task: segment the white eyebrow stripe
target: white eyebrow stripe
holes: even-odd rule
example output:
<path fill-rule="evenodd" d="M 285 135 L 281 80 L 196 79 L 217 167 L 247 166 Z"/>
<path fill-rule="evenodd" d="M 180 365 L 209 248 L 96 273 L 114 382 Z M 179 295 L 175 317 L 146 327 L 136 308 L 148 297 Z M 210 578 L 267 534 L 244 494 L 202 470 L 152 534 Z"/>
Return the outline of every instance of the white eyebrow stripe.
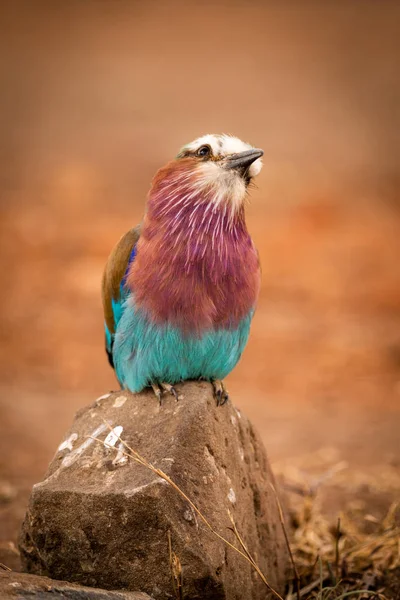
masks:
<path fill-rule="evenodd" d="M 225 134 L 220 135 L 214 134 L 207 134 L 198 138 L 192 142 L 184 146 L 183 150 L 196 151 L 200 146 L 209 144 L 214 154 L 216 155 L 223 154 L 223 155 L 236 153 L 251 149 L 251 145 L 244 142 L 236 137 Z"/>

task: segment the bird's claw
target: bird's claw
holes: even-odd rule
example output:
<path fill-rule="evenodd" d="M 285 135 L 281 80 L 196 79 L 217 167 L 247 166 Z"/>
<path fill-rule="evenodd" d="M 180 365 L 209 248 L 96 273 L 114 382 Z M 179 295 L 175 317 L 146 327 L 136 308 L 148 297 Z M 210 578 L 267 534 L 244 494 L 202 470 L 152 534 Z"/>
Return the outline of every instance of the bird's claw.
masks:
<path fill-rule="evenodd" d="M 183 398 L 183 396 L 179 395 L 173 385 L 163 382 L 160 384 L 164 391 L 174 396 L 177 401 Z"/>
<path fill-rule="evenodd" d="M 168 393 L 172 395 L 176 400 L 177 401 L 183 399 L 183 396 L 178 394 L 176 390 L 173 385 L 170 384 L 165 382 L 160 382 L 160 384 L 152 384 L 152 387 L 155 394 L 159 401 L 161 407 L 162 403 L 162 393 Z"/>
<path fill-rule="evenodd" d="M 178 394 L 175 388 L 172 385 L 170 392 L 175 398 L 177 402 L 178 401 L 183 398 L 183 396 Z"/>
<path fill-rule="evenodd" d="M 212 383 L 217 406 L 222 406 L 228 401 L 229 397 L 229 395 L 227 391 L 224 386 L 223 382 L 220 380 L 214 380 Z"/>

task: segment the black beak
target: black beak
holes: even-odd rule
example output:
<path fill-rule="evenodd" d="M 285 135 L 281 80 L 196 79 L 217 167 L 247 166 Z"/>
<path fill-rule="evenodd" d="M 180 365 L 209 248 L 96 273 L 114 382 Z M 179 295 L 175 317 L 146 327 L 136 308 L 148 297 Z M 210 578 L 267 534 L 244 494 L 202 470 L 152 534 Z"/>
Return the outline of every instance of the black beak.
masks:
<path fill-rule="evenodd" d="M 225 162 L 225 168 L 230 169 L 247 169 L 253 162 L 259 158 L 264 154 L 263 150 L 257 148 L 230 155 Z"/>

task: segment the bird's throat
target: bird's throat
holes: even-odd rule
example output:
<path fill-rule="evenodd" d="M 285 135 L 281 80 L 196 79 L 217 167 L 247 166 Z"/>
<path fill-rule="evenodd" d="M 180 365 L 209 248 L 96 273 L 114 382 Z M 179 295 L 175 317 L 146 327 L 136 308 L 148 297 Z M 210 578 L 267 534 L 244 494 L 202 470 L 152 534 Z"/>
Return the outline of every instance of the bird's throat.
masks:
<path fill-rule="evenodd" d="M 246 227 L 243 208 L 233 213 L 225 203 L 211 202 L 208 197 L 195 192 L 189 185 L 182 185 L 179 194 L 169 197 L 166 187 L 163 194 L 150 194 L 147 210 L 137 248 L 137 256 L 129 272 L 127 280 L 135 299 L 135 305 L 146 312 L 154 322 L 172 324 L 185 331 L 200 333 L 215 327 L 235 327 L 254 308 L 259 288 L 259 268 L 257 254 Z"/>

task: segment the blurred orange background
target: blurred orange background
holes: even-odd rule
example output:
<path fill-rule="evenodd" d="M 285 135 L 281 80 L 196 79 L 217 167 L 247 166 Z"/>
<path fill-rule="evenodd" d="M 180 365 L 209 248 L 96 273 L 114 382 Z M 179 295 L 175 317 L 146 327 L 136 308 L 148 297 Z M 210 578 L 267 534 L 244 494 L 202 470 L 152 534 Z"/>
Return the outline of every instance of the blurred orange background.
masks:
<path fill-rule="evenodd" d="M 40 478 L 77 409 L 117 386 L 104 354 L 100 280 L 106 257 L 119 236 L 140 221 L 152 175 L 185 144 L 203 133 L 231 133 L 265 150 L 264 167 L 247 209 L 248 225 L 260 252 L 263 271 L 262 291 L 249 343 L 242 360 L 227 381 L 232 400 L 247 413 L 261 432 L 273 463 L 322 450 L 361 468 L 399 467 L 400 325 L 400 82 L 398 69 L 400 5 L 394 1 L 175 2 L 149 2 L 98 0 L 60 2 L 17 0 L 0 6 L 1 131 L 0 152 L 1 252 L 2 282 L 1 297 L 0 492 L 15 499 L 1 507 L 1 539 L 12 540 L 31 485 Z"/>

